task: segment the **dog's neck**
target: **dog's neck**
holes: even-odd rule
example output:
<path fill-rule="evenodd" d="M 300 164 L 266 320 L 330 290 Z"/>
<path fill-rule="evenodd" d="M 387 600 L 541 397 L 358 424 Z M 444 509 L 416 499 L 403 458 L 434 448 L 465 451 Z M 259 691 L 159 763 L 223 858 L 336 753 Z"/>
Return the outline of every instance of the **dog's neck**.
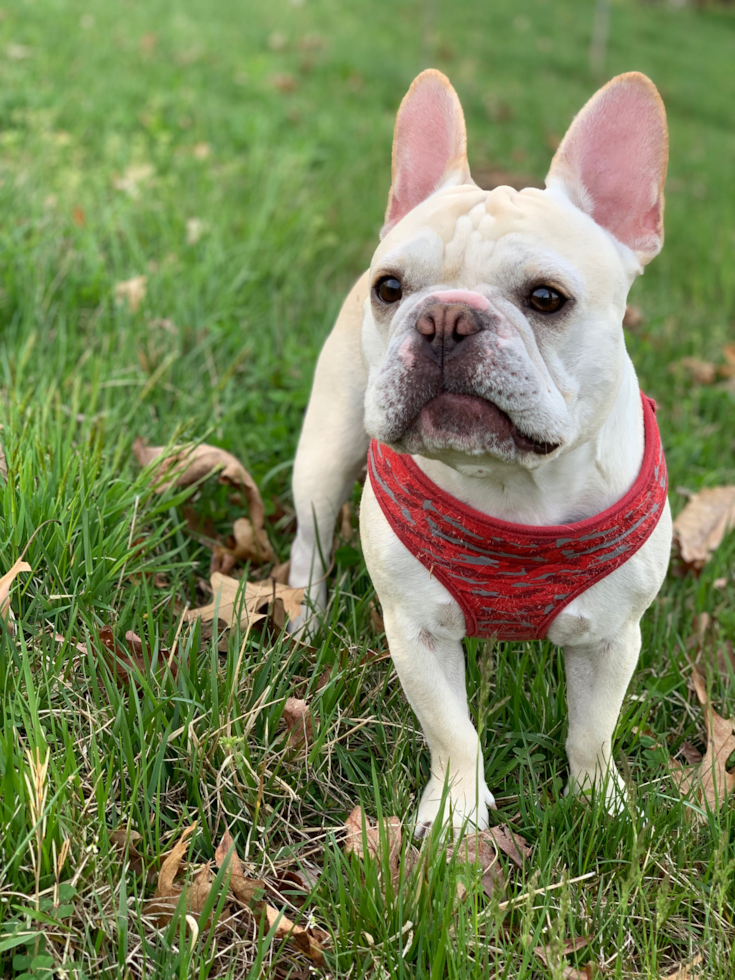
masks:
<path fill-rule="evenodd" d="M 481 476 L 464 473 L 438 460 L 415 455 L 416 462 L 430 480 L 463 503 L 498 519 L 528 525 L 555 525 L 575 522 L 598 514 L 618 501 L 633 484 L 640 470 L 644 449 L 644 437 L 639 386 L 632 364 L 626 356 L 622 382 L 617 398 L 605 423 L 593 438 L 535 470 L 501 464 L 485 467 Z"/>

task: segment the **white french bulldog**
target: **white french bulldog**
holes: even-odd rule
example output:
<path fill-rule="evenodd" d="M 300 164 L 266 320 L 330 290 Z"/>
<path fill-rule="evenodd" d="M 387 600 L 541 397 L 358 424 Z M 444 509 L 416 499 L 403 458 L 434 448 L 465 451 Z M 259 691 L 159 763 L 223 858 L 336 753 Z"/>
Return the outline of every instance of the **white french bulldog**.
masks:
<path fill-rule="evenodd" d="M 619 76 L 595 94 L 574 120 L 551 164 L 545 190 L 481 189 L 472 181 L 467 161 L 465 124 L 458 97 L 443 74 L 430 69 L 415 79 L 400 108 L 395 127 L 391 188 L 384 228 L 369 270 L 351 290 L 320 356 L 295 462 L 293 486 L 299 528 L 291 552 L 290 585 L 307 588 L 312 606 L 323 607 L 335 519 L 372 449 L 359 520 L 366 563 L 381 602 L 390 652 L 404 690 L 429 742 L 432 775 L 417 812 L 417 834 L 437 820 L 485 827 L 494 800 L 486 782 L 480 743 L 468 712 L 462 639 L 467 634 L 513 639 L 545 636 L 565 648 L 569 717 L 569 790 L 597 788 L 612 809 L 620 805 L 624 785 L 610 757 L 614 729 L 641 647 L 639 621 L 664 581 L 670 552 L 671 524 L 658 431 L 625 348 L 622 323 L 629 286 L 661 248 L 668 141 L 664 107 L 653 83 L 638 72 Z M 446 783 L 449 812 L 440 812 Z"/>

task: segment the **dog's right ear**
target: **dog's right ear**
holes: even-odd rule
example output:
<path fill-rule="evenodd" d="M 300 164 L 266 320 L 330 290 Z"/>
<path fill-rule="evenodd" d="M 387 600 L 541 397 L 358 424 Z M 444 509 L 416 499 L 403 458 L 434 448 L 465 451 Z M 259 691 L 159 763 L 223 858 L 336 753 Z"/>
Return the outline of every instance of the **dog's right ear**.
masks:
<path fill-rule="evenodd" d="M 427 69 L 415 79 L 400 106 L 395 124 L 392 160 L 392 183 L 381 238 L 385 236 L 407 213 L 442 187 L 472 182 L 467 161 L 465 120 L 458 96 L 445 75 L 435 69 Z"/>

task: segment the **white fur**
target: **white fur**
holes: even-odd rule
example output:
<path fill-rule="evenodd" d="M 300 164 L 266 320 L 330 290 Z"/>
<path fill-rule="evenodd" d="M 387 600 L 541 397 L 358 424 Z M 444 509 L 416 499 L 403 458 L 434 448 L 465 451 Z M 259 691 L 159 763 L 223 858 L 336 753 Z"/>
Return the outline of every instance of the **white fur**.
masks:
<path fill-rule="evenodd" d="M 635 481 L 643 456 L 643 424 L 638 382 L 623 341 L 622 322 L 628 289 L 642 267 L 634 254 L 571 202 L 557 183 L 551 191 L 499 189 L 488 193 L 472 185 L 449 183 L 392 227 L 377 249 L 370 270 L 353 288 L 321 355 L 293 472 L 299 533 L 292 549 L 290 584 L 310 587 L 310 599 L 319 608 L 327 600 L 323 578 L 332 544 L 335 517 L 365 459 L 369 435 L 384 439 L 411 363 L 406 341 L 417 306 L 434 291 L 458 288 L 482 293 L 501 324 L 487 340 L 491 356 L 479 383 L 520 429 L 561 445 L 547 456 L 476 453 L 441 447 L 413 457 L 431 480 L 462 502 L 502 520 L 535 525 L 555 525 L 590 518 L 618 501 Z M 366 482 L 359 518 L 365 559 L 382 606 L 391 655 L 407 697 L 424 730 L 431 754 L 432 775 L 418 810 L 419 827 L 438 819 L 443 786 L 448 779 L 451 819 L 456 826 L 468 818 L 484 828 L 493 798 L 487 786 L 479 741 L 467 709 L 462 642 L 465 630 L 463 613 L 447 591 L 395 536 Z M 565 648 L 568 687 L 570 788 L 605 787 L 611 807 L 619 804 L 621 781 L 610 755 L 614 728 L 640 649 L 639 620 L 664 581 L 670 548 L 671 520 L 668 505 L 654 533 L 631 559 L 569 604 L 552 623 L 548 638 Z M 574 296 L 574 307 L 558 328 L 526 317 L 513 300 L 515 285 L 535 275 L 562 278 Z M 370 282 L 397 266 L 413 286 L 397 311 L 386 312 L 370 298 Z"/>

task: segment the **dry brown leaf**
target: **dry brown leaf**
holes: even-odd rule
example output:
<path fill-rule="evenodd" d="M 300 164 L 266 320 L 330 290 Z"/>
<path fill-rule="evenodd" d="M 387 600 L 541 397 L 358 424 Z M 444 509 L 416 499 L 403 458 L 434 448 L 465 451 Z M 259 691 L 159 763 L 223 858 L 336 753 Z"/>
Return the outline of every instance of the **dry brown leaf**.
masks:
<path fill-rule="evenodd" d="M 8 473 L 6 457 L 5 456 L 2 445 L 0 445 L 0 476 L 3 480 L 7 480 Z"/>
<path fill-rule="evenodd" d="M 101 645 L 112 655 L 105 658 L 119 685 L 128 685 L 132 679 L 136 686 L 140 684 L 135 675 L 136 670 L 141 672 L 144 676 L 150 671 L 143 653 L 144 643 L 133 631 L 126 632 L 126 638 L 131 648 L 128 652 L 116 641 L 112 628 L 104 625 L 99 631 L 98 635 Z M 172 653 L 165 648 L 159 648 L 159 666 L 162 670 Z M 178 664 L 173 660 L 170 666 L 172 675 L 175 681 L 178 675 Z M 82 652 L 86 652 L 86 648 L 77 645 Z"/>
<path fill-rule="evenodd" d="M 524 868 L 524 858 L 531 858 L 532 848 L 522 836 L 513 832 L 508 825 L 503 825 L 489 828 L 485 833 L 491 836 L 500 850 L 510 858 L 518 868 Z"/>
<path fill-rule="evenodd" d="M 276 909 L 264 902 L 258 901 L 254 908 L 264 911 L 269 930 L 278 920 L 275 938 L 287 940 L 318 965 L 324 965 L 323 953 L 320 943 L 314 934 L 314 930 L 308 930 L 294 923 Z M 229 852 L 230 876 L 229 887 L 237 899 L 248 908 L 263 890 L 266 884 L 261 880 L 246 879 L 229 830 L 226 827 L 223 836 L 215 852 L 215 862 L 218 868 L 226 861 Z"/>
<path fill-rule="evenodd" d="M 233 529 L 235 537 L 233 552 L 236 556 L 262 564 L 276 559 L 264 528 L 265 512 L 263 501 L 255 481 L 236 457 L 219 447 L 206 444 L 200 445 L 171 450 L 169 455 L 163 458 L 154 478 L 157 492 L 162 492 L 171 486 L 189 486 L 217 473 L 219 482 L 239 487 L 244 491 L 248 504 L 250 520 L 243 518 L 236 521 Z M 133 451 L 140 465 L 146 466 L 158 459 L 166 452 L 166 447 L 149 447 L 138 437 L 133 446 Z"/>
<path fill-rule="evenodd" d="M 679 750 L 689 765 L 698 765 L 703 759 L 702 753 L 689 741 L 684 741 L 681 745 Z"/>
<path fill-rule="evenodd" d="M 505 875 L 498 859 L 497 849 L 493 845 L 494 837 L 485 831 L 470 833 L 462 839 L 459 845 L 448 848 L 447 855 L 448 862 L 456 853 L 458 861 L 467 864 L 479 865 L 481 869 L 481 881 L 483 890 L 487 896 L 502 896 L 505 889 Z"/>
<path fill-rule="evenodd" d="M 292 922 L 287 916 L 268 904 L 264 904 L 264 911 L 269 931 L 276 924 L 275 939 L 288 941 L 311 959 L 313 963 L 322 966 L 326 965 L 323 955 L 321 943 L 312 935 L 312 931 L 304 928 Z"/>
<path fill-rule="evenodd" d="M 131 313 L 137 313 L 146 294 L 147 290 L 147 276 L 143 275 L 139 275 L 123 281 L 117 282 L 115 286 L 115 301 L 117 305 L 121 305 L 126 304 Z"/>
<path fill-rule="evenodd" d="M 288 743 L 291 748 L 297 749 L 309 744 L 313 740 L 314 734 L 312 717 L 307 702 L 290 696 L 286 701 L 283 712 L 282 717 L 289 735 Z"/>
<path fill-rule="evenodd" d="M 623 326 L 634 331 L 646 322 L 646 317 L 641 308 L 634 305 L 627 305 L 625 311 L 623 322 Z"/>
<path fill-rule="evenodd" d="M 377 825 L 373 825 L 369 818 L 364 814 L 362 807 L 357 805 L 344 822 L 347 833 L 344 844 L 346 854 L 354 853 L 360 858 L 364 858 L 364 844 L 367 844 L 368 854 L 374 858 L 379 854 L 381 843 L 381 828 Z M 401 821 L 397 816 L 391 816 L 383 819 L 382 833 L 388 844 L 388 866 L 393 880 L 397 879 L 399 860 L 402 842 Z M 365 836 L 363 839 L 363 824 L 365 829 Z"/>
<path fill-rule="evenodd" d="M 695 666 L 692 672 L 693 685 L 698 698 L 704 709 L 704 719 L 707 736 L 707 746 L 705 755 L 699 764 L 691 768 L 675 765 L 672 771 L 672 777 L 684 796 L 694 790 L 701 805 L 708 804 L 711 809 L 716 810 L 722 806 L 735 787 L 735 769 L 728 772 L 726 766 L 729 757 L 735 750 L 735 718 L 724 718 L 714 711 L 708 698 L 703 678 L 699 669 Z"/>
<path fill-rule="evenodd" d="M 143 857 L 138 850 L 136 845 L 142 838 L 138 832 L 124 827 L 119 827 L 110 833 L 109 838 L 110 844 L 115 848 L 127 854 L 128 863 L 131 869 L 137 874 L 143 873 L 144 869 Z"/>
<path fill-rule="evenodd" d="M 7 621 L 10 609 L 10 590 L 17 576 L 22 572 L 32 572 L 31 566 L 20 557 L 13 565 L 7 573 L 0 578 L 0 619 Z"/>
<path fill-rule="evenodd" d="M 662 980 L 690 980 L 691 974 L 691 969 L 701 963 L 703 958 L 702 954 L 697 954 L 691 959 L 681 963 L 671 972 L 664 977 L 662 975 Z"/>
<path fill-rule="evenodd" d="M 720 375 L 724 377 L 735 377 L 735 342 L 722 347 L 722 353 L 725 359 L 725 365 L 721 365 L 718 370 Z"/>
<path fill-rule="evenodd" d="M 182 864 L 189 847 L 188 839 L 196 828 L 196 820 L 192 825 L 185 829 L 178 841 L 167 855 L 160 869 L 156 890 L 153 897 L 144 907 L 144 915 L 152 917 L 157 926 L 161 927 L 171 921 L 181 895 L 183 891 L 183 885 L 175 880 L 182 870 Z"/>
<path fill-rule="evenodd" d="M 675 371 L 681 369 L 690 376 L 692 380 L 695 384 L 704 385 L 712 384 L 715 380 L 717 372 L 717 368 L 714 363 L 695 357 L 685 357 L 675 362 L 670 365 L 670 370 Z"/>
<path fill-rule="evenodd" d="M 249 519 L 243 517 L 236 520 L 233 526 L 234 546 L 232 550 L 236 558 L 242 561 L 249 561 L 254 564 L 263 564 L 275 561 L 276 557 L 264 527 L 255 528 Z"/>
<path fill-rule="evenodd" d="M 273 88 L 281 92 L 286 93 L 295 91 L 298 87 L 298 82 L 294 75 L 285 72 L 273 74 L 270 80 Z"/>
<path fill-rule="evenodd" d="M 238 855 L 228 828 L 225 826 L 225 832 L 215 852 L 215 864 L 220 869 L 227 859 L 227 855 L 232 848 L 229 860 L 230 870 L 229 887 L 237 900 L 244 905 L 249 906 L 255 900 L 261 898 L 265 888 L 265 884 L 262 880 L 246 878 Z"/>
<path fill-rule="evenodd" d="M 215 616 L 231 627 L 239 621 L 241 626 L 247 627 L 248 623 L 253 624 L 265 618 L 270 604 L 281 603 L 285 617 L 294 620 L 300 613 L 305 589 L 293 589 L 269 579 L 258 582 L 249 581 L 242 588 L 242 581 L 214 572 L 210 578 L 214 601 L 206 605 L 189 611 L 185 616 L 187 623 L 201 618 L 205 623 L 214 620 Z"/>
<path fill-rule="evenodd" d="M 674 539 L 678 546 L 682 561 L 688 567 L 698 571 L 702 568 L 728 532 L 735 526 L 735 486 L 730 485 L 704 489 L 691 498 L 674 522 Z"/>

